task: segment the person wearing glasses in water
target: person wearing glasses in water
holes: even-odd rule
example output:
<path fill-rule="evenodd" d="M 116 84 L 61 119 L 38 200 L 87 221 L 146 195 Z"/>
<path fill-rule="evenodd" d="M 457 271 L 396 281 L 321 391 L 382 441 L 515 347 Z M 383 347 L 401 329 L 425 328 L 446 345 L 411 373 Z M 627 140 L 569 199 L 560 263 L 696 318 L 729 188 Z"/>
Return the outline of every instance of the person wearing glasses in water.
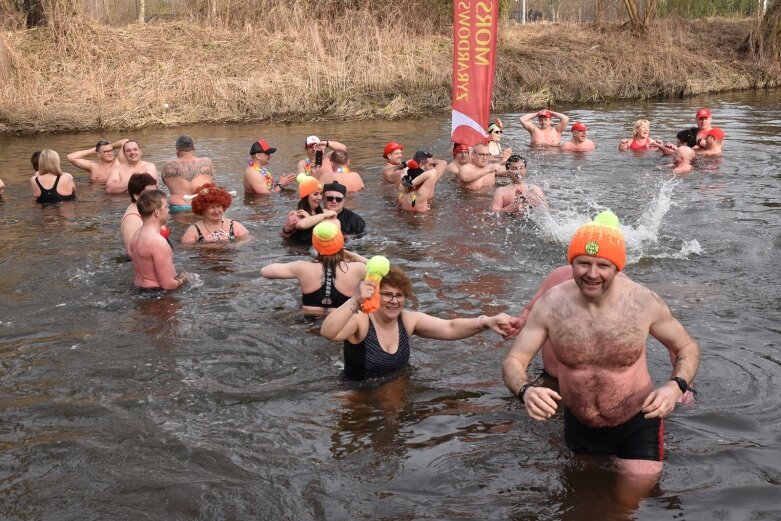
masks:
<path fill-rule="evenodd" d="M 119 162 L 114 153 L 114 149 L 119 147 L 124 143 L 120 141 L 113 143 L 107 140 L 99 140 L 95 147 L 70 153 L 66 156 L 69 162 L 81 169 L 90 173 L 90 181 L 105 184 L 108 180 L 120 167 Z M 97 161 L 93 161 L 85 158 L 94 153 L 97 157 Z"/>
<path fill-rule="evenodd" d="M 470 162 L 462 167 L 458 172 L 457 177 L 462 187 L 471 190 L 480 190 L 486 187 L 494 187 L 497 173 L 504 172 L 504 167 L 499 163 L 489 163 L 491 156 L 488 146 L 482 143 L 478 143 L 472 147 L 470 158 Z"/>
<path fill-rule="evenodd" d="M 407 300 L 413 297 L 411 281 L 399 267 L 391 266 L 390 271 L 379 281 L 379 289 L 370 281 L 361 281 L 352 297 L 328 315 L 321 326 L 321 335 L 333 341 L 343 341 L 344 367 L 344 379 L 357 381 L 384 376 L 396 372 L 407 365 L 410 357 L 410 337 L 414 335 L 439 340 L 457 340 L 473 336 L 487 329 L 491 329 L 504 338 L 514 332 L 517 319 L 503 313 L 489 317 L 483 315 L 473 318 L 440 319 L 422 312 L 403 309 Z M 375 291 L 379 291 L 379 308 L 371 314 L 361 312 L 363 302 L 374 295 Z"/>
<path fill-rule="evenodd" d="M 527 171 L 525 158 L 519 155 L 511 155 L 505 165 L 512 184 L 497 188 L 494 193 L 491 212 L 509 213 L 521 215 L 525 214 L 528 208 L 535 208 L 541 206 L 548 206 L 542 189 L 536 185 L 528 185 L 524 181 Z"/>

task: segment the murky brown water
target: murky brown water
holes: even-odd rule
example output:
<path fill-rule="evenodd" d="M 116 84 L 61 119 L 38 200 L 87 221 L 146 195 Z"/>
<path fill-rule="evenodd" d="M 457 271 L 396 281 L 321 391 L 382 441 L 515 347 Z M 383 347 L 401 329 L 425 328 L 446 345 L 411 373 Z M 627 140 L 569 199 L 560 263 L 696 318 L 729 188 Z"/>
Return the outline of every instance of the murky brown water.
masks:
<path fill-rule="evenodd" d="M 260 280 L 258 268 L 271 261 L 299 258 L 303 251 L 284 244 L 275 234 L 296 198 L 292 195 L 235 203 L 228 214 L 247 225 L 255 239 L 226 249 L 175 248 L 177 267 L 199 274 L 199 284 L 157 300 L 132 295 L 132 266 L 124 260 L 118 229 L 126 198 L 106 196 L 77 171 L 78 202 L 40 209 L 29 196 L 29 155 L 35 149 L 54 148 L 62 154 L 95 144 L 97 133 L 26 137 L 0 137 L 1 176 L 8 186 L 0 204 L 0 513 L 2 519 L 509 519 L 608 519 L 616 508 L 612 495 L 614 475 L 604 464 L 576 461 L 564 447 L 561 418 L 538 424 L 524 416 L 501 382 L 500 363 L 509 345 L 486 335 L 450 343 L 414 339 L 411 369 L 395 380 L 354 389 L 340 382 L 341 346 L 318 337 L 318 326 L 297 313 L 300 298 L 294 282 Z M 779 519 L 779 448 L 779 307 L 781 108 L 778 92 L 736 94 L 707 99 L 567 108 L 573 119 L 586 120 L 599 150 L 585 157 L 528 150 L 516 114 L 499 115 L 512 124 L 504 139 L 529 155 L 529 180 L 544 186 L 551 212 L 526 221 L 488 215 L 489 196 L 462 193 L 448 181 L 440 183 L 431 215 L 399 215 L 392 193 L 380 183 L 381 146 L 390 139 L 443 154 L 448 151 L 449 121 L 442 117 L 406 122 L 367 122 L 313 126 L 194 127 L 137 132 L 147 159 L 159 164 L 173 155 L 173 142 L 180 133 L 192 134 L 200 153 L 213 157 L 221 184 L 239 190 L 249 145 L 262 137 L 278 148 L 272 171 L 291 170 L 308 134 L 348 143 L 354 168 L 362 172 L 368 188 L 349 204 L 367 220 L 369 233 L 350 246 L 364 255 L 383 253 L 411 273 L 421 309 L 443 318 L 520 310 L 547 272 L 564 262 L 565 243 L 578 224 L 604 206 L 618 212 L 626 226 L 630 276 L 660 293 L 703 348 L 698 405 L 677 411 L 667 422 L 667 462 L 658 490 L 639 507 L 637 519 Z M 728 136 L 724 159 L 705 161 L 694 175 L 673 181 L 655 167 L 667 161 L 655 155 L 636 157 L 614 151 L 619 138 L 631 134 L 631 122 L 642 114 L 653 122 L 652 135 L 669 139 L 690 123 L 699 105 L 709 105 Z M 670 373 L 665 350 L 651 341 L 648 354 L 654 378 L 661 383 Z M 171 223 L 175 243 L 193 218 L 179 215 Z"/>

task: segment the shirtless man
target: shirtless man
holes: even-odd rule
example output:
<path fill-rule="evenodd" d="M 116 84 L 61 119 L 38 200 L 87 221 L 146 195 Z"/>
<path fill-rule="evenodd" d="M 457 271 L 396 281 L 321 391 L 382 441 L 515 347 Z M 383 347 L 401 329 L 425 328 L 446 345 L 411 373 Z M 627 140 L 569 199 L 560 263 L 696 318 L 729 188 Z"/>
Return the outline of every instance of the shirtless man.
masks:
<path fill-rule="evenodd" d="M 448 164 L 445 173 L 452 174 L 456 177 L 463 166 L 469 164 L 470 147 L 465 144 L 453 143 L 453 153 L 454 160 Z"/>
<path fill-rule="evenodd" d="M 723 139 L 724 141 L 725 134 L 721 128 L 713 127 L 706 133 L 705 138 L 701 145 L 701 150 L 697 151 L 697 156 L 718 156 L 722 155 Z"/>
<path fill-rule="evenodd" d="M 502 364 L 503 377 L 507 386 L 521 401 L 530 417 L 536 420 L 544 420 L 554 417 L 561 399 L 567 406 L 564 412 L 565 443 L 576 453 L 612 455 L 620 471 L 637 484 L 635 492 L 640 496 L 647 494 L 656 482 L 662 470 L 663 417 L 669 415 L 696 375 L 700 354 L 697 344 L 674 317 L 665 302 L 654 292 L 618 274 L 626 262 L 625 244 L 616 216 L 608 211 L 597 216 L 594 221 L 580 227 L 571 240 L 567 257 L 572 267 L 573 280 L 562 282 L 545 292 L 528 314 L 525 325 Z M 557 365 L 561 395 L 552 389 L 530 385 L 526 373 L 529 362 L 549 338 Z M 647 368 L 646 343 L 650 333 L 676 357 L 670 380 L 655 389 Z"/>
<path fill-rule="evenodd" d="M 346 187 L 348 192 L 352 193 L 362 190 L 365 186 L 359 173 L 350 169 L 349 164 L 349 157 L 346 151 L 336 150 L 330 154 L 330 164 L 331 166 L 329 170 L 322 169 L 319 180 L 324 185 L 334 182 L 340 183 Z"/>
<path fill-rule="evenodd" d="M 197 188 L 205 184 L 214 182 L 214 171 L 212 161 L 208 158 L 196 157 L 194 143 L 190 136 L 184 135 L 176 139 L 176 159 L 166 162 L 162 169 L 162 179 L 171 193 L 170 199 L 171 211 L 191 211 L 191 205 L 184 200 L 183 196 L 194 194 Z"/>
<path fill-rule="evenodd" d="M 524 214 L 528 208 L 535 208 L 542 205 L 547 205 L 542 189 L 535 185 L 528 185 L 524 181 L 527 171 L 525 158 L 519 155 L 512 155 L 507 161 L 505 166 L 511 181 L 508 185 L 497 188 L 494 193 L 491 211 L 505 213 Z"/>
<path fill-rule="evenodd" d="M 697 145 L 704 149 L 704 143 L 700 145 L 700 141 L 704 141 L 708 132 L 711 128 L 712 120 L 712 116 L 711 111 L 707 108 L 700 108 L 697 112 L 695 117 L 697 128 Z"/>
<path fill-rule="evenodd" d="M 436 184 L 438 180 L 437 171 L 433 169 L 424 170 L 415 159 L 408 161 L 407 175 L 403 176 L 399 184 L 398 204 L 400 209 L 415 213 L 424 213 L 430 210 L 428 203 L 432 198 L 434 194 Z"/>
<path fill-rule="evenodd" d="M 457 175 L 457 177 L 462 187 L 471 190 L 478 190 L 488 187 L 494 188 L 495 183 L 496 173 L 504 171 L 503 165 L 496 163 L 488 163 L 491 155 L 486 144 L 479 143 L 472 147 L 470 158 L 470 162 L 462 167 Z"/>
<path fill-rule="evenodd" d="M 332 169 L 330 158 L 333 152 L 338 150 L 343 151 L 347 151 L 347 146 L 339 142 L 326 140 L 322 141 L 316 135 L 311 135 L 306 138 L 305 143 L 305 148 L 307 157 L 298 161 L 295 174 L 305 173 L 319 179 L 321 172 L 331 171 Z M 317 152 L 322 152 L 322 165 L 316 165 Z"/>
<path fill-rule="evenodd" d="M 3 195 L 5 187 L 5 185 L 1 178 L 0 180 L 0 195 Z"/>
<path fill-rule="evenodd" d="M 127 192 L 128 182 L 131 176 L 135 173 L 147 173 L 152 176 L 159 182 L 159 176 L 157 168 L 153 163 L 141 160 L 142 154 L 139 143 L 133 140 L 126 138 L 119 141 L 120 147 L 120 152 L 118 160 L 119 165 L 106 182 L 106 193 L 123 193 Z"/>
<path fill-rule="evenodd" d="M 561 136 L 565 130 L 569 121 L 569 117 L 563 114 L 543 109 L 538 112 L 526 114 L 520 118 L 520 122 L 525 129 L 530 133 L 531 140 L 530 144 L 534 146 L 559 146 L 561 141 Z M 558 118 L 559 122 L 554 126 L 552 126 L 552 117 Z M 538 117 L 539 126 L 534 125 L 531 120 Z"/>
<path fill-rule="evenodd" d="M 577 121 L 572 125 L 571 130 L 572 138 L 571 140 L 561 144 L 561 151 L 574 151 L 578 152 L 595 150 L 595 146 L 594 142 L 586 137 L 588 128 L 584 123 Z"/>
<path fill-rule="evenodd" d="M 167 222 L 169 214 L 169 207 L 164 192 L 157 190 L 150 190 L 141 192 L 137 202 L 138 211 L 143 221 L 142 225 L 134 234 L 130 242 L 130 254 L 135 271 L 135 286 L 139 288 L 173 290 L 178 288 L 186 281 L 191 279 L 190 275 L 186 273 L 177 274 L 173 261 L 173 253 L 171 247 L 161 233 L 161 227 Z"/>
<path fill-rule="evenodd" d="M 424 171 L 434 170 L 438 181 L 445 173 L 448 165 L 445 160 L 437 159 L 434 158 L 432 153 L 425 151 L 419 151 L 414 154 L 413 158 Z"/>
<path fill-rule="evenodd" d="M 693 171 L 693 167 L 692 162 L 695 157 L 695 153 L 693 149 L 685 145 L 683 146 L 676 147 L 675 151 L 672 157 L 672 164 L 667 166 L 672 167 L 671 174 L 687 174 Z"/>
<path fill-rule="evenodd" d="M 114 148 L 120 147 L 123 142 L 119 141 L 112 143 L 106 140 L 99 140 L 95 147 L 79 151 L 73 152 L 67 155 L 67 159 L 75 166 L 90 173 L 91 182 L 106 183 L 109 179 L 119 168 L 119 162 L 115 156 L 114 152 Z M 98 158 L 97 162 L 86 159 L 92 153 L 96 154 Z"/>
<path fill-rule="evenodd" d="M 296 174 L 292 173 L 282 174 L 275 183 L 273 176 L 267 167 L 271 163 L 272 157 L 277 149 L 269 145 L 266 140 L 258 140 L 252 144 L 250 151 L 250 160 L 245 170 L 245 174 L 243 180 L 245 195 L 264 194 L 268 194 L 282 191 L 288 186 L 295 181 Z"/>
<path fill-rule="evenodd" d="M 402 160 L 404 146 L 396 142 L 390 142 L 385 145 L 383 152 L 383 156 L 387 161 L 383 168 L 383 177 L 386 182 L 398 185 L 402 176 L 406 174 L 406 162 Z"/>

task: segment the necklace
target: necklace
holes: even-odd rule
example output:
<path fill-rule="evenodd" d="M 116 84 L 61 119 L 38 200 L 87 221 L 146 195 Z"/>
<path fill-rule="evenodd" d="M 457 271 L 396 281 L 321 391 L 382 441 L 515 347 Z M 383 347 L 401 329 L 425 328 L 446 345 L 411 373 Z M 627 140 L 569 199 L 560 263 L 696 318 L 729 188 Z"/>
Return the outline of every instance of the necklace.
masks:
<path fill-rule="evenodd" d="M 209 236 L 212 240 L 218 241 L 220 240 L 229 238 L 229 233 L 223 230 L 222 228 L 224 221 L 221 217 L 220 221 L 220 225 L 218 229 L 214 231 L 210 230 L 207 225 L 205 218 L 203 221 L 204 229 L 208 232 Z"/>

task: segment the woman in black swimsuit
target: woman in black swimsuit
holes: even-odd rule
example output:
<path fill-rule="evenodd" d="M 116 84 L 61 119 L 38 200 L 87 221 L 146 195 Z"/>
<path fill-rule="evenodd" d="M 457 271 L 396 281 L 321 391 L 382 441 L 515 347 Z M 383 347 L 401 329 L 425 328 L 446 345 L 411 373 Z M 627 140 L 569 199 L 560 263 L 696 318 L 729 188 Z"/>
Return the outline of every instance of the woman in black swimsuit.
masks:
<path fill-rule="evenodd" d="M 181 244 L 188 244 L 208 242 L 228 241 L 232 242 L 238 239 L 249 236 L 248 230 L 241 224 L 233 220 L 224 218 L 224 213 L 231 205 L 232 197 L 226 190 L 213 184 L 207 184 L 200 187 L 192 200 L 192 212 L 203 217 L 202 221 L 189 226 L 182 237 Z"/>
<path fill-rule="evenodd" d="M 469 337 L 490 328 L 504 337 L 513 332 L 518 319 L 502 313 L 489 317 L 482 315 L 476 318 L 440 319 L 421 312 L 404 309 L 405 302 L 412 294 L 411 282 L 400 268 L 393 266 L 388 274 L 379 283 L 380 308 L 369 316 L 361 311 L 363 300 L 370 299 L 376 290 L 372 282 L 362 281 L 356 294 L 327 316 L 321 327 L 321 334 L 330 340 L 343 341 L 344 363 L 344 377 L 349 380 L 361 380 L 382 376 L 396 371 L 407 365 L 410 354 L 409 337 L 413 335 L 440 340 L 456 340 Z"/>
<path fill-rule="evenodd" d="M 50 203 L 56 203 L 75 199 L 76 195 L 75 183 L 71 174 L 62 171 L 60 165 L 60 158 L 56 151 L 49 149 L 41 151 L 38 160 L 39 171 L 30 179 L 32 195 L 36 198 L 36 202 L 45 204 Z"/>
<path fill-rule="evenodd" d="M 312 244 L 318 253 L 313 261 L 296 261 L 288 263 L 274 263 L 261 268 L 261 275 L 266 278 L 275 279 L 298 279 L 302 292 L 302 311 L 308 315 L 320 316 L 340 306 L 353 295 L 358 284 L 366 275 L 366 259 L 343 249 L 344 239 L 337 220 L 333 219 L 316 225 L 312 234 Z"/>

